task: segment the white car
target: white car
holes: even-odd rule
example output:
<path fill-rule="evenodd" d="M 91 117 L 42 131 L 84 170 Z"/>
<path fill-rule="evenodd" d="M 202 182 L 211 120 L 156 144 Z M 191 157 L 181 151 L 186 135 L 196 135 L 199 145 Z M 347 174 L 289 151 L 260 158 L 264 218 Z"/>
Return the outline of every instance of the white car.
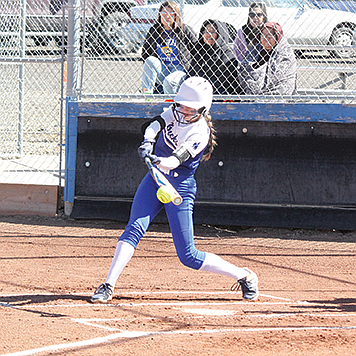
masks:
<path fill-rule="evenodd" d="M 354 46 L 354 31 L 356 27 L 356 14 L 352 12 L 318 8 L 306 0 L 265 0 L 269 21 L 278 22 L 282 27 L 285 35 L 291 45 L 314 45 Z M 214 19 L 226 22 L 238 29 L 247 22 L 249 5 L 256 1 L 250 0 L 177 0 L 182 11 L 184 23 L 190 25 L 197 34 L 203 22 L 207 19 Z M 136 50 L 140 48 L 150 27 L 158 19 L 158 10 L 162 1 L 156 0 L 148 0 L 147 4 L 142 6 L 135 6 L 130 9 L 131 22 L 127 26 L 123 27 L 118 35 L 122 41 L 126 41 L 126 51 Z M 333 52 L 338 56 L 346 58 L 355 55 L 354 49 L 346 48 L 338 48 Z"/>

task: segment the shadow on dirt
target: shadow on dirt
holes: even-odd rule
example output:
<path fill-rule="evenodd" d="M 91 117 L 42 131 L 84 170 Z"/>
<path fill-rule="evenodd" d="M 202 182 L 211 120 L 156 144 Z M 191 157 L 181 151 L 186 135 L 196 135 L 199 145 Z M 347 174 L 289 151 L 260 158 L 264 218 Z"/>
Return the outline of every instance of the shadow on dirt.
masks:
<path fill-rule="evenodd" d="M 0 297 L 0 306 L 2 307 L 16 309 L 26 312 L 39 315 L 42 317 L 67 317 L 67 315 L 63 314 L 47 312 L 43 311 L 44 310 L 31 309 L 31 306 L 38 304 L 45 304 L 53 302 L 64 301 L 77 301 L 90 302 L 90 296 L 79 296 L 68 294 L 51 295 L 35 294 L 23 294 L 25 295 L 8 296 Z"/>
<path fill-rule="evenodd" d="M 107 220 L 76 220 L 63 216 L 49 217 L 34 215 L 33 216 L 27 215 L 9 215 L 7 216 L 0 216 L 0 222 L 23 225 L 47 226 L 60 227 L 79 227 L 88 228 L 119 229 L 123 229 L 126 224 L 122 222 Z"/>
<path fill-rule="evenodd" d="M 313 309 L 317 309 L 315 308 L 322 309 L 323 311 L 332 312 L 356 312 L 356 299 L 354 298 L 337 298 L 333 300 L 308 300 L 308 305 L 298 305 L 298 308 Z"/>
<path fill-rule="evenodd" d="M 5 306 L 14 307 L 18 307 L 26 305 L 43 304 L 52 302 L 65 301 L 77 301 L 90 302 L 90 296 L 75 295 L 69 294 L 47 294 L 49 295 L 43 294 L 23 294 L 25 295 L 4 296 L 0 298 L 0 304 Z"/>
<path fill-rule="evenodd" d="M 335 242 L 349 242 L 356 243 L 356 231 L 326 230 L 289 228 L 257 227 L 231 226 L 215 226 L 204 224 L 202 225 L 195 225 L 195 236 L 204 238 L 204 237 L 229 239 L 246 238 L 275 238 L 289 240 L 322 241 Z M 0 216 L 0 223 L 6 223 L 22 225 L 47 226 L 58 227 L 76 227 L 90 229 L 124 230 L 126 222 L 107 220 L 72 219 L 64 215 L 59 215 L 55 217 L 10 215 L 8 216 Z M 147 231 L 151 232 L 164 233 L 170 234 L 169 224 L 164 223 L 152 223 Z"/>

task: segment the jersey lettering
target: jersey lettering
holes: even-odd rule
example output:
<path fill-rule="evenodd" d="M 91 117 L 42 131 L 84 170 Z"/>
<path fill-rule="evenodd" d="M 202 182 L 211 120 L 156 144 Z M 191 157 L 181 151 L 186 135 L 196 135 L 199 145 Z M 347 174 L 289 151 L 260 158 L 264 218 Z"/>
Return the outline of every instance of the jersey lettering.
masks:
<path fill-rule="evenodd" d="M 169 32 L 165 32 L 163 36 L 164 38 L 165 36 L 164 41 L 158 40 L 156 49 L 159 59 L 168 65 L 172 64 L 173 65 L 179 65 L 180 63 L 180 59 L 177 46 L 176 41 L 175 35 Z"/>
<path fill-rule="evenodd" d="M 173 143 L 176 148 L 178 144 L 178 134 L 175 134 L 173 133 L 174 121 L 166 126 L 166 137 Z"/>
<path fill-rule="evenodd" d="M 200 142 L 197 142 L 192 145 L 192 146 L 194 150 L 197 150 L 198 146 L 199 148 Z"/>
<path fill-rule="evenodd" d="M 181 146 L 189 153 L 190 158 L 186 160 L 179 166 L 170 173 L 172 174 L 177 173 L 181 178 L 193 175 L 199 163 L 204 151 L 204 148 L 208 145 L 210 132 L 207 124 L 205 120 L 199 120 L 191 124 L 180 124 L 175 120 L 172 109 L 172 105 L 161 113 L 161 118 L 165 121 L 166 125 L 164 129 L 161 133 L 157 141 L 155 148 L 155 155 L 163 157 L 167 157 L 171 156 L 173 151 L 177 150 L 177 147 Z"/>

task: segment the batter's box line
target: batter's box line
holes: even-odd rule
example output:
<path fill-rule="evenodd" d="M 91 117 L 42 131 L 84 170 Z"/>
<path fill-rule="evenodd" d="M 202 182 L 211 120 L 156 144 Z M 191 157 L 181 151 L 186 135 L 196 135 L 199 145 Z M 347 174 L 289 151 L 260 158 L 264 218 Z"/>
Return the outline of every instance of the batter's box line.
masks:
<path fill-rule="evenodd" d="M 356 330 L 356 326 L 350 326 L 348 327 L 285 327 L 265 328 L 227 329 L 195 330 L 183 330 L 152 332 L 146 332 L 128 331 L 111 334 L 107 336 L 72 343 L 53 345 L 40 348 L 1 355 L 0 356 L 22 356 L 33 355 L 46 352 L 54 352 L 67 349 L 73 349 L 107 343 L 114 340 L 121 339 L 131 339 L 161 335 L 168 336 L 190 334 L 188 335 L 197 334 L 209 334 L 239 332 L 250 332 L 283 331 L 297 331 L 320 330 Z"/>
<path fill-rule="evenodd" d="M 98 322 L 102 322 L 100 323 L 107 322 L 116 321 L 121 321 L 124 319 L 120 318 L 112 318 L 108 319 L 100 318 L 93 318 L 85 319 L 81 318 L 81 319 L 76 318 L 72 318 L 71 320 L 78 323 L 83 324 L 87 326 L 91 326 L 93 327 L 100 328 L 104 329 L 108 331 L 118 331 L 122 332 L 122 330 L 117 328 L 114 328 L 103 325 L 98 324 Z"/>
<path fill-rule="evenodd" d="M 356 313 L 349 314 L 349 313 L 326 314 L 320 313 L 276 313 L 270 314 L 262 313 L 260 314 L 248 315 L 248 318 L 263 318 L 267 319 L 278 318 L 287 318 L 297 316 L 307 316 L 324 317 L 322 318 L 330 317 L 332 318 L 336 316 L 339 317 L 346 317 L 348 318 L 356 316 Z M 204 317 L 205 316 L 214 316 L 225 317 L 236 316 L 237 314 L 236 310 L 197 309 L 188 309 L 174 308 L 175 310 L 190 314 L 199 314 L 199 316 L 190 316 L 191 319 Z M 117 328 L 110 327 L 105 325 L 101 325 L 100 323 L 111 322 L 119 322 L 125 319 L 122 318 L 72 318 L 71 320 L 78 323 L 88 326 L 104 329 L 113 332 L 122 331 L 121 329 Z M 140 319 L 152 319 L 152 317 L 143 317 Z"/>

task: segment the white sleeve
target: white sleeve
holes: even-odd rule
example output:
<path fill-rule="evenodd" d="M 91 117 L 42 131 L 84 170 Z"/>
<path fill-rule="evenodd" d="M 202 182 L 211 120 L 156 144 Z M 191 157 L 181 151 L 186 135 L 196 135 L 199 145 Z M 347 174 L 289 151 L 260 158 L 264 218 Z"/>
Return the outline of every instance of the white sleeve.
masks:
<path fill-rule="evenodd" d="M 150 141 L 154 141 L 155 138 L 158 132 L 160 131 L 161 127 L 160 123 L 157 121 L 153 121 L 146 129 L 144 135 L 144 140 Z"/>
<path fill-rule="evenodd" d="M 210 132 L 209 128 L 208 127 L 200 129 L 203 131 L 204 129 L 206 130 L 205 134 L 199 133 L 195 133 L 188 138 L 185 142 L 183 142 L 181 146 L 183 146 L 189 153 L 191 157 L 195 157 L 198 154 L 205 149 L 209 142 Z"/>
<path fill-rule="evenodd" d="M 159 157 L 161 161 L 159 165 L 158 163 L 158 167 L 163 171 L 166 172 L 172 170 L 176 168 L 180 165 L 180 162 L 178 158 L 174 156 L 171 156 L 167 157 Z"/>

